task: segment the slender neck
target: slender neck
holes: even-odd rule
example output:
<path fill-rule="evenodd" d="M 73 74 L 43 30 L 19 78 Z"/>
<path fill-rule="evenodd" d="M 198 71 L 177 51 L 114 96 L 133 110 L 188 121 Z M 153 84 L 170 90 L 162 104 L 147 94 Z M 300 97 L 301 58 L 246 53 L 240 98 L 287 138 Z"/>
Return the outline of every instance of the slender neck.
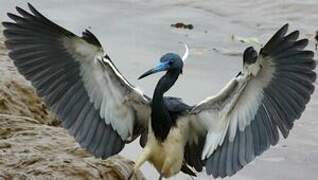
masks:
<path fill-rule="evenodd" d="M 168 71 L 159 81 L 155 89 L 152 102 L 152 108 L 151 121 L 152 129 L 155 135 L 155 137 L 161 141 L 165 141 L 164 140 L 167 136 L 173 123 L 168 111 L 164 103 L 163 96 L 165 92 L 166 92 L 173 86 L 177 79 L 179 75 L 179 71 Z"/>

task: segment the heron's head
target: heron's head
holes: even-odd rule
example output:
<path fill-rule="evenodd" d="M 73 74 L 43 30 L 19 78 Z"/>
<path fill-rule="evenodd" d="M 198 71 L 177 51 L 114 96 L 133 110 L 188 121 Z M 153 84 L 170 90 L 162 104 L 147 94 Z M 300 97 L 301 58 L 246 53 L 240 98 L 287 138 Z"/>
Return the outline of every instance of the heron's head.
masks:
<path fill-rule="evenodd" d="M 141 79 L 149 75 L 159 72 L 164 71 L 168 71 L 175 72 L 181 74 L 182 72 L 183 65 L 183 61 L 181 57 L 178 55 L 174 53 L 167 53 L 160 58 L 160 62 L 153 68 L 149 70 L 140 76 L 138 79 Z"/>

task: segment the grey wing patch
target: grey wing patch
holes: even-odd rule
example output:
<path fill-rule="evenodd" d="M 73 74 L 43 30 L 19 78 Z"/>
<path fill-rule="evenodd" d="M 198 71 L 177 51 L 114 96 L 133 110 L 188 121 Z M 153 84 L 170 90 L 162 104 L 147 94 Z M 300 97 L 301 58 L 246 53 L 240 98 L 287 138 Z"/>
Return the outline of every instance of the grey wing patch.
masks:
<path fill-rule="evenodd" d="M 220 146 L 214 151 L 213 155 L 209 157 L 206 161 L 206 165 L 207 173 L 211 174 L 215 177 L 222 177 L 231 176 L 241 169 L 247 164 L 251 161 L 257 156 L 261 154 L 271 146 L 269 145 L 276 145 L 279 138 L 277 126 L 275 126 L 266 112 L 265 108 L 263 106 L 258 109 L 257 115 L 250 125 L 245 128 L 243 132 L 237 129 L 235 137 L 233 141 L 227 136 L 222 146 Z"/>
<path fill-rule="evenodd" d="M 221 177 L 230 176 L 234 174 L 244 166 L 266 150 L 272 145 L 276 145 L 279 139 L 279 130 L 285 139 L 288 135 L 296 119 L 299 119 L 304 110 L 306 105 L 309 101 L 314 89 L 313 83 L 316 79 L 316 73 L 312 70 L 316 67 L 313 58 L 314 52 L 302 50 L 308 45 L 308 39 L 297 40 L 300 32 L 296 31 L 286 35 L 287 29 L 287 24 L 278 31 L 264 47 L 260 53 L 266 60 L 270 60 L 275 69 L 273 77 L 267 86 L 263 90 L 263 98 L 251 123 L 241 130 L 237 127 L 236 133 L 233 140 L 228 137 L 228 133 L 222 145 L 218 147 L 206 161 L 206 169 L 208 174 L 212 174 L 215 177 Z"/>
<path fill-rule="evenodd" d="M 75 37 L 75 35 L 52 22 L 46 18 L 37 11 L 29 4 L 32 14 L 18 7 L 17 10 L 21 16 L 14 15 L 9 13 L 8 16 L 16 22 L 4 22 L 2 23 L 5 28 L 4 33 L 6 39 L 5 43 L 9 50 L 9 55 L 21 74 L 31 81 L 37 92 L 44 100 L 48 105 L 59 117 L 63 121 L 62 124 L 79 143 L 79 144 L 97 157 L 106 158 L 119 152 L 123 148 L 124 143 L 118 134 L 111 126 L 106 124 L 104 119 L 99 116 L 99 109 L 96 109 L 89 98 L 80 76 L 80 64 L 74 60 L 72 56 L 63 49 L 60 39 L 64 37 Z M 84 33 L 84 39 L 97 45 L 96 39 L 89 31 Z"/>
<path fill-rule="evenodd" d="M 183 102 L 181 98 L 173 97 L 167 96 L 169 97 L 164 97 L 164 101 L 165 105 L 168 109 L 169 112 L 183 112 L 187 110 L 190 110 L 191 108 L 192 107 L 188 105 Z"/>

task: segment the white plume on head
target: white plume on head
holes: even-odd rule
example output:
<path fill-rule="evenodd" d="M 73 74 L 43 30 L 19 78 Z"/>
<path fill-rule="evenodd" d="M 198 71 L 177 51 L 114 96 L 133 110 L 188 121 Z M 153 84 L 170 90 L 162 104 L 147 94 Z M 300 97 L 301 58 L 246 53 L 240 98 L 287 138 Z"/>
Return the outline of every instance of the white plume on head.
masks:
<path fill-rule="evenodd" d="M 184 44 L 185 48 L 185 52 L 182 58 L 182 59 L 184 63 L 187 58 L 188 58 L 189 54 L 189 46 L 184 42 L 179 42 L 183 44 Z"/>

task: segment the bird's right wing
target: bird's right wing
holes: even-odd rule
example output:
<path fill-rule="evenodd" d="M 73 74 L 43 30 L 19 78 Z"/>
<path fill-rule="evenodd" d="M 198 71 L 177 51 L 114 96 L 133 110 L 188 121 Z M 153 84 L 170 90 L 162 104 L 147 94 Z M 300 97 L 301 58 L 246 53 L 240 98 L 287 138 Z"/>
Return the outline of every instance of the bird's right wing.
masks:
<path fill-rule="evenodd" d="M 296 31 L 286 35 L 288 26 L 289 25 L 285 25 L 275 34 L 261 50 L 259 55 L 255 62 L 251 64 L 244 64 L 244 71 L 238 75 L 222 90 L 216 96 L 210 97 L 196 105 L 192 110 L 191 115 L 191 133 L 187 147 L 185 157 L 189 164 L 199 170 L 205 165 L 208 174 L 213 174 L 214 177 L 223 177 L 232 175 L 267 149 L 278 142 L 279 138 L 279 130 L 286 139 L 290 130 L 293 126 L 295 119 L 299 119 L 314 90 L 313 82 L 316 80 L 316 74 L 313 70 L 315 67 L 314 52 L 304 50 L 308 43 L 307 39 L 297 40 L 300 32 Z"/>
<path fill-rule="evenodd" d="M 62 125 L 72 134 L 82 147 L 86 148 L 97 157 L 105 158 L 117 153 L 123 148 L 125 143 L 131 141 L 147 128 L 150 112 L 149 99 L 127 81 L 118 71 L 108 56 L 104 52 L 98 40 L 92 33 L 87 30 L 83 32 L 83 36 L 79 37 L 51 21 L 38 12 L 34 7 L 29 4 L 30 13 L 18 7 L 17 10 L 20 16 L 8 13 L 9 18 L 16 22 L 2 22 L 5 29 L 3 33 L 6 38 L 5 44 L 9 50 L 9 55 L 19 71 L 27 79 L 31 81 L 39 96 L 41 96 L 49 107 L 57 114 L 62 121 Z"/>

